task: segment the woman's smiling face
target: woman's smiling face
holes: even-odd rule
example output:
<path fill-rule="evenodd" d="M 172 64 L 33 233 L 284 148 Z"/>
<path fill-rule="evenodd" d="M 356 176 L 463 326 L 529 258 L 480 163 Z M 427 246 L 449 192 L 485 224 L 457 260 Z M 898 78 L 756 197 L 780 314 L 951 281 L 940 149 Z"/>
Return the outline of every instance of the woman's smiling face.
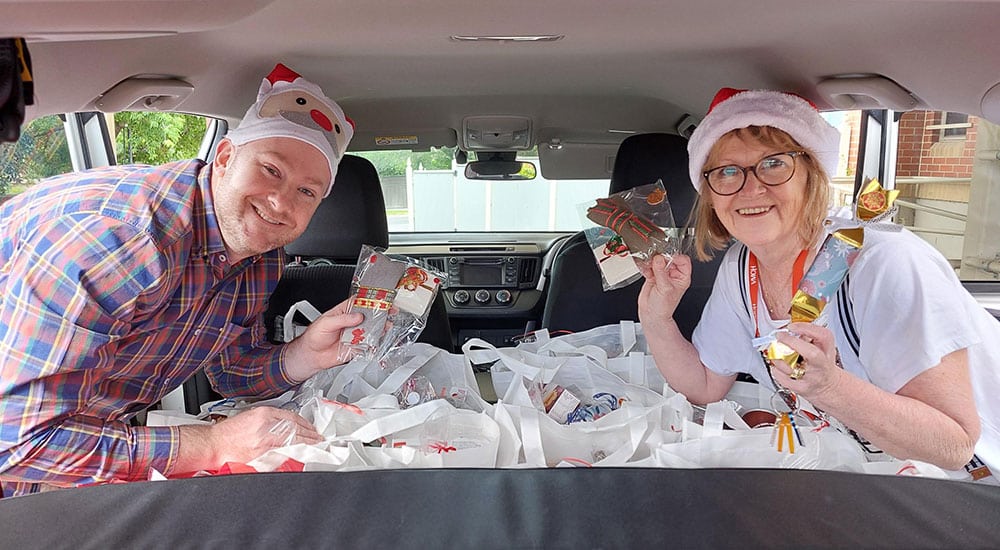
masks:
<path fill-rule="evenodd" d="M 751 249 L 790 239 L 798 239 L 806 198 L 806 183 L 809 175 L 798 156 L 792 160 L 796 163 L 796 171 L 786 183 L 774 186 L 764 185 L 748 167 L 754 166 L 763 158 L 788 151 L 768 146 L 754 140 L 728 134 L 719 140 L 709 157 L 708 170 L 721 166 L 733 165 L 745 168 L 746 182 L 740 191 L 732 195 L 722 196 L 706 189 L 711 194 L 710 201 L 717 217 L 733 237 L 748 245 Z"/>

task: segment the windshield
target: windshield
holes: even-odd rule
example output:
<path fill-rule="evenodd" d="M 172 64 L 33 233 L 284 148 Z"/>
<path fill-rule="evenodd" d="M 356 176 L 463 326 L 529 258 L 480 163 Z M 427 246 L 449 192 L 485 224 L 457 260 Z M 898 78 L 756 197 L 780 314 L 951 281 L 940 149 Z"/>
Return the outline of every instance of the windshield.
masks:
<path fill-rule="evenodd" d="M 608 193 L 609 179 L 561 180 L 548 180 L 538 171 L 536 178 L 531 180 L 491 181 L 465 179 L 464 166 L 455 162 L 455 148 L 437 148 L 423 153 L 405 150 L 393 151 L 351 152 L 372 161 L 379 174 L 386 203 L 389 231 L 393 233 L 420 232 L 517 232 L 576 231 L 590 225 L 581 214 L 581 207 Z M 529 152 L 518 155 L 517 159 L 539 165 L 538 155 Z"/>

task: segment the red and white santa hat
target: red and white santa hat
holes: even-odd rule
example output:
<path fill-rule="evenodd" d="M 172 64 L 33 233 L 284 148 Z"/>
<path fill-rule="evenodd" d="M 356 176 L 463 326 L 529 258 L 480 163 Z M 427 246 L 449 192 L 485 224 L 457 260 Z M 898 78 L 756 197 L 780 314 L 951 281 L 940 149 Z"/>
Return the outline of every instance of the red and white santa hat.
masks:
<path fill-rule="evenodd" d="M 732 130 L 754 126 L 767 126 L 783 130 L 810 153 L 831 177 L 836 171 L 839 159 L 840 132 L 822 117 L 815 105 L 800 96 L 785 92 L 766 90 L 746 90 L 723 88 L 715 96 L 707 114 L 691 135 L 688 145 L 690 178 L 699 194 L 702 188 L 704 165 L 713 146 L 721 137 Z"/>
<path fill-rule="evenodd" d="M 338 163 L 345 153 L 354 132 L 354 123 L 347 117 L 337 103 L 327 97 L 319 86 L 305 79 L 284 65 L 279 63 L 261 83 L 256 102 L 249 108 L 238 127 L 228 132 L 226 137 L 236 145 L 270 137 L 285 137 L 300 140 L 317 148 L 328 160 L 330 171 L 330 182 L 324 196 L 328 196 L 335 178 Z"/>

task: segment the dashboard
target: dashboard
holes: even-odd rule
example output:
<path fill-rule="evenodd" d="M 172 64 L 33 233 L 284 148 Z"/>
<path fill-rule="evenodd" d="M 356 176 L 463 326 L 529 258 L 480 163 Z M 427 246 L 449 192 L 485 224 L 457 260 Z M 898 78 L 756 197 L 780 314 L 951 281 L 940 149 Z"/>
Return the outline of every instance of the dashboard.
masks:
<path fill-rule="evenodd" d="M 448 277 L 442 289 L 456 346 L 460 346 L 469 338 L 480 338 L 499 346 L 511 345 L 526 331 L 535 329 L 544 305 L 546 274 L 553 253 L 567 233 L 459 233 L 401 234 L 395 233 L 390 236 L 389 252 L 418 258 Z"/>

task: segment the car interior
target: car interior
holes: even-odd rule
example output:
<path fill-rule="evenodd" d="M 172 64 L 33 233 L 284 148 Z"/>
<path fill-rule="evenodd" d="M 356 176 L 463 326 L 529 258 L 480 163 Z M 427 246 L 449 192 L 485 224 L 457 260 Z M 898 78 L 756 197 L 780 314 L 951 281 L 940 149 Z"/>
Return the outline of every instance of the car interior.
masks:
<path fill-rule="evenodd" d="M 55 173 L 130 162 L 140 152 L 137 123 L 125 124 L 122 113 L 191 115 L 196 120 L 190 148 L 205 160 L 252 103 L 262 77 L 279 61 L 321 86 L 356 124 L 355 132 L 333 187 L 302 236 L 285 247 L 289 263 L 264 315 L 271 341 L 284 342 L 283 319 L 301 299 L 323 312 L 347 298 L 363 244 L 420 260 L 446 277 L 419 340 L 455 354 L 472 338 L 509 348 L 540 328 L 554 334 L 575 333 L 624 320 L 639 321 L 636 303 L 643 279 L 607 292 L 584 230 L 592 225 L 582 213 L 595 199 L 660 180 L 676 223 L 684 235 L 697 195 L 688 177 L 687 140 L 721 87 L 791 91 L 808 99 L 842 130 L 841 166 L 833 178 L 840 204 L 849 204 L 867 177 L 902 191 L 897 221 L 941 249 L 977 300 L 1000 319 L 1000 42 L 1000 0 L 848 0 L 836 2 L 702 0 L 600 2 L 589 0 L 489 3 L 432 0 L 421 2 L 319 2 L 300 0 L 0 0 L 0 38 L 23 38 L 32 70 L 15 75 L 32 90 L 0 86 L 1 130 L 20 126 L 22 148 L 0 143 L 0 201 Z M 689 338 L 712 289 L 721 253 L 708 262 L 694 261 L 692 283 L 675 317 Z M 196 413 L 203 403 L 218 398 L 202 375 L 191 378 L 165 406 Z M 26 151 L 42 159 L 33 173 L 19 172 Z M 466 513 L 486 512 L 472 492 Z M 496 399 L 483 376 L 484 394 Z"/>

